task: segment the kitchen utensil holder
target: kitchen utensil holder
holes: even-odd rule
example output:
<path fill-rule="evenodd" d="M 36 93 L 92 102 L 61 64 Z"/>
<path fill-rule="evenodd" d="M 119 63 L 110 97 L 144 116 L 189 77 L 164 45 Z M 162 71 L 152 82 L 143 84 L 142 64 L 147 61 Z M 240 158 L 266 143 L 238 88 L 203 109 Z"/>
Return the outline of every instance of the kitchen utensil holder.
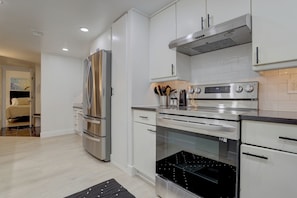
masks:
<path fill-rule="evenodd" d="M 169 96 L 159 96 L 159 102 L 160 106 L 166 106 L 166 108 L 169 104 Z"/>

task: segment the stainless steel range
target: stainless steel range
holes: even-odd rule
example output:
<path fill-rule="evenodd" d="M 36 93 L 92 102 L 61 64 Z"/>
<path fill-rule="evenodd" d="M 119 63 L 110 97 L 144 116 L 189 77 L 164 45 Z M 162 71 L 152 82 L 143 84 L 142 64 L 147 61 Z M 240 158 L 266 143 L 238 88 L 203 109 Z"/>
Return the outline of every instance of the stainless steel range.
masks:
<path fill-rule="evenodd" d="M 194 85 L 189 87 L 187 93 L 187 107 L 177 107 L 159 108 L 157 118 L 157 130 L 156 193 L 162 198 L 166 197 L 171 198 L 187 197 L 222 198 L 231 198 L 238 197 L 239 175 L 240 116 L 246 112 L 254 111 L 258 109 L 258 82 L 242 82 L 238 83 L 203 85 Z"/>

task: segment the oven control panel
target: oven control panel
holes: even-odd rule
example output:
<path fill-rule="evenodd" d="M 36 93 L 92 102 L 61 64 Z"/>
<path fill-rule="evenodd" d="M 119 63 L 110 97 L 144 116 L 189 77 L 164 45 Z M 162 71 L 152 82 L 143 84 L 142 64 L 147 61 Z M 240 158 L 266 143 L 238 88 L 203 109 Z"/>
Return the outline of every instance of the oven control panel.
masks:
<path fill-rule="evenodd" d="M 258 99 L 258 89 L 259 83 L 255 81 L 251 82 L 245 82 L 227 83 L 221 84 L 199 85 L 192 85 L 188 87 L 188 99 Z"/>

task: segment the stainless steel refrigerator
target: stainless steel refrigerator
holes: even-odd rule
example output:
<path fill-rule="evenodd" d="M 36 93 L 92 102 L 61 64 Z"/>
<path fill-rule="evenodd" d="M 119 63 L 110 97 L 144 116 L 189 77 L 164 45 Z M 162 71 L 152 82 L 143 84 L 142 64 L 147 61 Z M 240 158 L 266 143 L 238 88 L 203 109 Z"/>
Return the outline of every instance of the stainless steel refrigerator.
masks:
<path fill-rule="evenodd" d="M 87 58 L 84 62 L 84 74 L 83 81 L 84 79 L 83 96 L 83 145 L 86 151 L 95 157 L 101 160 L 106 161 L 110 161 L 111 147 L 111 52 L 104 50 L 100 50 Z"/>

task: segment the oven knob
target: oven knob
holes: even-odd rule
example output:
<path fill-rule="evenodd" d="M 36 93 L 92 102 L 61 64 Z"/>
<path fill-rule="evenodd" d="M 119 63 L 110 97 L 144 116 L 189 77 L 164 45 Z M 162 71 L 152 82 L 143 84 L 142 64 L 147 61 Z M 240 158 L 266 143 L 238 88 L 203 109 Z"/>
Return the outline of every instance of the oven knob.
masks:
<path fill-rule="evenodd" d="M 241 93 L 243 91 L 243 87 L 239 85 L 238 85 L 235 90 L 237 93 Z"/>
<path fill-rule="evenodd" d="M 254 88 L 252 85 L 248 84 L 245 88 L 245 91 L 251 93 L 249 92 L 253 92 Z"/>
<path fill-rule="evenodd" d="M 200 94 L 201 93 L 201 89 L 197 87 L 196 89 L 195 87 L 195 93 Z"/>
<path fill-rule="evenodd" d="M 190 94 L 193 94 L 194 92 L 194 90 L 191 86 L 188 90 L 189 95 Z"/>

